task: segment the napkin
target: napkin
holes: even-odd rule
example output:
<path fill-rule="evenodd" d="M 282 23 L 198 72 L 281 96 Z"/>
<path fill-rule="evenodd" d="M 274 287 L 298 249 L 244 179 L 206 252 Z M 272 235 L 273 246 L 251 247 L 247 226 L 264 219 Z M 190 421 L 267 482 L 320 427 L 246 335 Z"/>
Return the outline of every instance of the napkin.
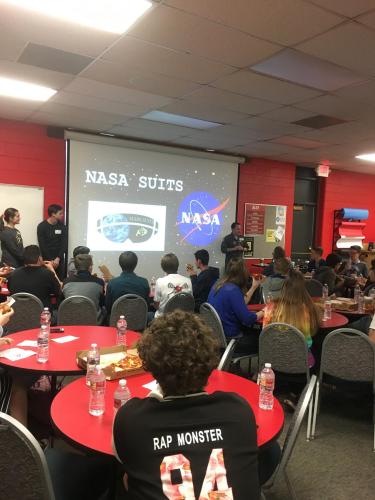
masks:
<path fill-rule="evenodd" d="M 3 357 L 11 361 L 15 361 L 23 359 L 31 356 L 36 354 L 36 352 L 35 351 L 27 350 L 16 348 L 11 348 L 0 352 L 0 357 Z"/>

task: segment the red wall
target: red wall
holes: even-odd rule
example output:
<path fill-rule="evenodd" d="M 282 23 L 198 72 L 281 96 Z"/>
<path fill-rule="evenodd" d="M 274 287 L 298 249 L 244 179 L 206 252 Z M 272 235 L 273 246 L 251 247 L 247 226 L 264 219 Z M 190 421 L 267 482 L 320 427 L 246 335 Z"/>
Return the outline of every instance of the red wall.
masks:
<path fill-rule="evenodd" d="M 375 175 L 359 174 L 358 173 L 335 170 L 333 170 L 327 179 L 322 180 L 320 188 L 319 223 L 319 227 L 317 233 L 317 241 L 324 249 L 326 254 L 332 251 L 332 239 L 334 210 L 345 208 L 363 208 L 369 210 L 369 216 L 364 233 L 365 235 L 365 242 L 375 241 Z"/>
<path fill-rule="evenodd" d="M 239 179 L 238 205 L 237 208 L 238 212 L 237 217 L 238 221 L 243 225 L 244 211 L 244 206 L 246 202 L 263 204 L 280 205 L 287 205 L 286 234 L 286 251 L 289 256 L 291 252 L 293 213 L 295 178 L 295 164 L 256 158 L 240 166 Z"/>
<path fill-rule="evenodd" d="M 38 125 L 0 119 L 0 183 L 13 184 L 44 187 L 44 202 L 45 212 L 49 204 L 56 203 L 64 206 L 65 164 L 65 140 L 49 138 L 46 134 L 46 127 Z M 8 207 L 1 207 L 2 211 Z"/>

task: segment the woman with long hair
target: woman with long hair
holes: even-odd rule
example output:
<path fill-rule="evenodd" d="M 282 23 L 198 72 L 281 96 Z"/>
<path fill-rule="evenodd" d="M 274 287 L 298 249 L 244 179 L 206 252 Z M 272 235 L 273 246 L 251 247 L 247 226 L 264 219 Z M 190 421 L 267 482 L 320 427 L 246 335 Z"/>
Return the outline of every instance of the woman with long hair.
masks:
<path fill-rule="evenodd" d="M 0 216 L 0 235 L 2 255 L 2 263 L 8 266 L 16 268 L 23 265 L 23 243 L 21 233 L 15 226 L 20 223 L 20 214 L 18 210 L 14 208 L 7 208 L 4 212 L 4 214 Z"/>
<path fill-rule="evenodd" d="M 283 286 L 279 297 L 265 307 L 264 312 L 263 326 L 272 323 L 280 322 L 289 324 L 297 328 L 304 334 L 308 347 L 311 348 L 312 342 L 312 337 L 317 333 L 320 323 L 320 316 L 318 307 L 315 305 L 307 291 L 303 275 L 298 271 L 290 270 L 287 278 Z"/>
<path fill-rule="evenodd" d="M 226 338 L 230 340 L 232 338 L 241 337 L 238 342 L 236 348 L 236 353 L 252 353 L 257 351 L 258 334 L 250 330 L 251 326 L 259 319 L 263 316 L 263 312 L 254 313 L 248 310 L 247 306 L 254 292 L 259 285 L 259 281 L 253 279 L 252 286 L 247 291 L 247 285 L 249 274 L 242 259 L 232 259 L 229 262 L 224 276 L 213 285 L 208 297 L 208 301 L 216 310 L 222 322 Z"/>

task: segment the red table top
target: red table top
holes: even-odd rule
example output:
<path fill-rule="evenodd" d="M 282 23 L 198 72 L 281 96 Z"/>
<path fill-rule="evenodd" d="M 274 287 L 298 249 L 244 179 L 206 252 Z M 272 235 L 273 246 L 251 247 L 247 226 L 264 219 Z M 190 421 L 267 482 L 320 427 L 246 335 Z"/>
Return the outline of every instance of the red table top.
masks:
<path fill-rule="evenodd" d="M 52 403 L 51 410 L 51 416 L 55 425 L 65 437 L 87 449 L 98 451 L 113 456 L 112 445 L 113 403 L 113 394 L 119 382 L 111 381 L 107 383 L 105 398 L 106 402 L 106 410 L 104 414 L 98 417 L 90 415 L 88 411 L 89 390 L 85 382 L 85 378 L 83 377 L 66 386 L 57 394 Z M 258 405 L 259 389 L 258 385 L 244 378 L 226 372 L 215 370 L 211 375 L 206 389 L 209 394 L 218 390 L 228 392 L 235 392 L 247 400 L 253 410 L 258 428 L 258 446 L 264 445 L 270 441 L 277 438 L 283 428 L 284 418 L 283 408 L 275 398 L 273 411 L 261 410 Z M 148 372 L 128 378 L 128 386 L 133 396 L 145 398 L 151 390 L 141 387 L 154 379 Z"/>
<path fill-rule="evenodd" d="M 0 364 L 14 368 L 32 372 L 55 375 L 62 374 L 82 374 L 83 370 L 76 364 L 76 352 L 80 350 L 88 349 L 92 343 L 97 343 L 99 347 L 104 347 L 116 345 L 116 329 L 111 327 L 95 326 L 64 326 L 64 333 L 50 333 L 49 356 L 49 360 L 45 363 L 38 363 L 35 355 L 30 357 L 15 361 L 10 361 L 4 358 L 0 358 Z M 5 348 L 17 347 L 17 344 L 25 340 L 36 340 L 38 335 L 39 329 L 32 329 L 11 334 L 7 337 L 13 339 L 12 345 Z M 78 337 L 78 339 L 65 343 L 61 344 L 51 341 L 51 339 L 65 336 L 70 335 Z M 140 336 L 138 333 L 128 330 L 128 345 L 131 346 Z M 35 347 L 20 347 L 24 349 L 37 351 Z"/>

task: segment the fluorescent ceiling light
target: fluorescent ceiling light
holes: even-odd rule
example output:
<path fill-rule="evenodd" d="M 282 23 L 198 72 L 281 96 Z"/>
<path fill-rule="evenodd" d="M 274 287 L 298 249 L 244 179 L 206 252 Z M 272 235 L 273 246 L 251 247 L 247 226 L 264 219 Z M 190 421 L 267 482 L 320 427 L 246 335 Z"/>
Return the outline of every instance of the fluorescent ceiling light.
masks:
<path fill-rule="evenodd" d="M 182 115 L 173 114 L 160 111 L 152 111 L 142 116 L 141 118 L 153 121 L 176 125 L 193 128 L 202 129 L 207 129 L 217 127 L 223 125 L 220 123 L 212 122 L 198 119 Z"/>
<path fill-rule="evenodd" d="M 61 1 L 55 0 L 2 0 L 7 3 L 65 21 L 113 33 L 122 34 L 140 17 L 152 6 L 152 2 L 148 0 L 65 0 Z"/>
<path fill-rule="evenodd" d="M 22 81 L 6 78 L 0 77 L 0 96 L 4 96 L 27 100 L 38 101 L 46 101 L 56 93 L 57 91 L 51 88 L 46 87 Z"/>
<path fill-rule="evenodd" d="M 367 153 L 369 154 L 364 154 L 355 156 L 355 158 L 362 160 L 368 161 L 371 162 L 375 162 L 375 153 Z"/>

